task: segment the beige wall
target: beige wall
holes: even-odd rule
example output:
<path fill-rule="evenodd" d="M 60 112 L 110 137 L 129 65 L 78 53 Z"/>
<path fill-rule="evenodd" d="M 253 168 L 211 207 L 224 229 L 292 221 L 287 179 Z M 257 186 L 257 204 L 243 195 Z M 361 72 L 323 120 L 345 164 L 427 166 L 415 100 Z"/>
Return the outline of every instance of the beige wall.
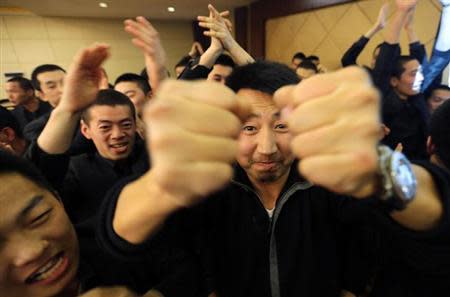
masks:
<path fill-rule="evenodd" d="M 296 52 L 301 51 L 308 55 L 318 55 L 321 59 L 321 64 L 330 69 L 336 69 L 341 67 L 340 60 L 344 52 L 362 35 L 367 31 L 376 20 L 380 8 L 384 0 L 365 0 L 312 11 L 269 20 L 266 24 L 266 58 L 285 63 L 290 63 L 292 55 Z M 433 44 L 436 31 L 439 22 L 440 12 L 439 0 L 421 0 L 418 5 L 416 13 L 415 28 L 420 39 L 426 46 L 429 53 Z M 372 39 L 358 59 L 359 64 L 370 65 L 371 54 L 376 45 L 383 41 L 382 31 Z M 406 36 L 402 33 L 401 45 L 404 53 L 408 52 Z M 392 2 L 390 9 L 394 9 Z"/>
<path fill-rule="evenodd" d="M 15 71 L 24 72 L 25 76 L 29 78 L 33 69 L 38 65 L 44 63 L 54 63 L 67 68 L 72 58 L 79 48 L 87 46 L 96 41 L 107 42 L 111 47 L 111 57 L 106 63 L 105 68 L 109 76 L 110 82 L 114 82 L 117 76 L 124 72 L 140 72 L 144 66 L 143 56 L 140 51 L 132 45 L 130 36 L 123 31 L 122 20 L 112 19 L 68 18 L 56 17 L 42 17 L 30 15 L 0 15 L 0 74 L 1 78 L 0 87 L 0 98 L 5 98 L 4 87 L 4 73 Z M 192 41 L 191 23 L 184 21 L 179 22 L 155 21 L 154 25 L 159 32 L 168 56 L 168 68 L 172 73 L 174 66 L 182 56 L 189 52 Z"/>

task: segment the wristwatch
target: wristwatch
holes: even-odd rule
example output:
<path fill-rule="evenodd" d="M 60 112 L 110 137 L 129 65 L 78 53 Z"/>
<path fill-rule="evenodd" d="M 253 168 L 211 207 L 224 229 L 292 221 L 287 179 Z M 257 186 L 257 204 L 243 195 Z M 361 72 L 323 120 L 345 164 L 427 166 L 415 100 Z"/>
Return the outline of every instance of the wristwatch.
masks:
<path fill-rule="evenodd" d="M 417 187 L 417 181 L 410 162 L 401 152 L 394 151 L 386 145 L 379 145 L 378 148 L 380 180 L 380 190 L 378 194 L 378 197 L 383 207 L 390 212 L 394 210 L 403 210 L 415 198 Z"/>

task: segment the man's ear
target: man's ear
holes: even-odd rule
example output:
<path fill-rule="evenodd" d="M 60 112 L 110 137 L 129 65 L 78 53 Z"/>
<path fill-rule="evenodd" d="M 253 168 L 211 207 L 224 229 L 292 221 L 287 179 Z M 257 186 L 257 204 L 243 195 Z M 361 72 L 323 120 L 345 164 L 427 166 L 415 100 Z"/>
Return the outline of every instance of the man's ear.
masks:
<path fill-rule="evenodd" d="M 91 134 L 90 128 L 88 124 L 83 121 L 85 120 L 80 120 L 80 130 L 84 137 L 88 139 L 92 139 Z"/>
<path fill-rule="evenodd" d="M 435 152 L 435 145 L 433 144 L 431 136 L 428 136 L 426 146 L 427 148 L 427 152 L 429 156 L 433 155 Z"/>
<path fill-rule="evenodd" d="M 398 83 L 399 83 L 399 79 L 398 78 L 394 76 L 395 77 L 391 77 L 390 81 L 390 85 L 394 88 L 397 87 Z"/>
<path fill-rule="evenodd" d="M 13 142 L 16 138 L 16 134 L 14 130 L 13 129 L 9 127 L 6 127 L 2 129 L 3 134 L 5 137 L 2 141 L 7 143 L 9 144 L 13 143 Z"/>
<path fill-rule="evenodd" d="M 146 95 L 148 101 L 149 100 L 153 97 L 153 91 L 151 90 L 149 91 L 148 91 Z"/>

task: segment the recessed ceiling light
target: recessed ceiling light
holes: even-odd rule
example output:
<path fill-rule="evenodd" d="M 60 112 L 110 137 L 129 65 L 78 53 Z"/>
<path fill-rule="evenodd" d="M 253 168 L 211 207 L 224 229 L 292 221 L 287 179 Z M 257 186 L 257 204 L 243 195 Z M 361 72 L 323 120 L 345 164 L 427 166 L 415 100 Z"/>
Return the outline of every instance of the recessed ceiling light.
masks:
<path fill-rule="evenodd" d="M 100 1 L 99 6 L 103 8 L 107 8 L 108 6 L 108 4 L 103 2 L 101 2 Z"/>
<path fill-rule="evenodd" d="M 175 8 L 171 6 L 170 6 L 167 8 L 168 12 L 175 12 Z"/>

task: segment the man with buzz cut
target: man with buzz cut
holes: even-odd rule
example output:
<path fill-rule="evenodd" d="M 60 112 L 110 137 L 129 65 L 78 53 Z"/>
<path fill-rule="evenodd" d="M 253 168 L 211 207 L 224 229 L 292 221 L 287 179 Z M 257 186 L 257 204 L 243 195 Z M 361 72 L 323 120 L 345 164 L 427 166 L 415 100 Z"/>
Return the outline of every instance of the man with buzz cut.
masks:
<path fill-rule="evenodd" d="M 143 141 L 136 133 L 136 117 L 134 105 L 124 94 L 109 89 L 99 91 L 94 102 L 87 105 L 65 96 L 61 100 L 61 106 L 56 108 L 52 113 L 43 133 L 31 147 L 30 157 L 52 183 L 62 194 L 64 204 L 71 219 L 74 223 L 80 223 L 93 217 L 99 209 L 104 195 L 116 182 L 125 177 L 136 174 L 142 174 L 149 168 L 149 164 Z M 96 147 L 94 151 L 71 157 L 66 150 L 48 154 L 42 148 L 41 144 L 49 143 L 46 135 L 57 135 L 57 142 L 70 144 L 78 122 L 81 122 L 80 129 L 83 136 L 92 141 Z M 72 99 L 71 103 L 66 102 Z"/>
<path fill-rule="evenodd" d="M 51 111 L 51 106 L 46 102 L 39 100 L 35 95 L 35 91 L 31 81 L 23 77 L 14 77 L 7 80 L 5 88 L 9 100 L 15 107 L 12 113 L 16 118 L 20 126 L 20 129 L 23 130 L 26 125 L 30 122 Z"/>

